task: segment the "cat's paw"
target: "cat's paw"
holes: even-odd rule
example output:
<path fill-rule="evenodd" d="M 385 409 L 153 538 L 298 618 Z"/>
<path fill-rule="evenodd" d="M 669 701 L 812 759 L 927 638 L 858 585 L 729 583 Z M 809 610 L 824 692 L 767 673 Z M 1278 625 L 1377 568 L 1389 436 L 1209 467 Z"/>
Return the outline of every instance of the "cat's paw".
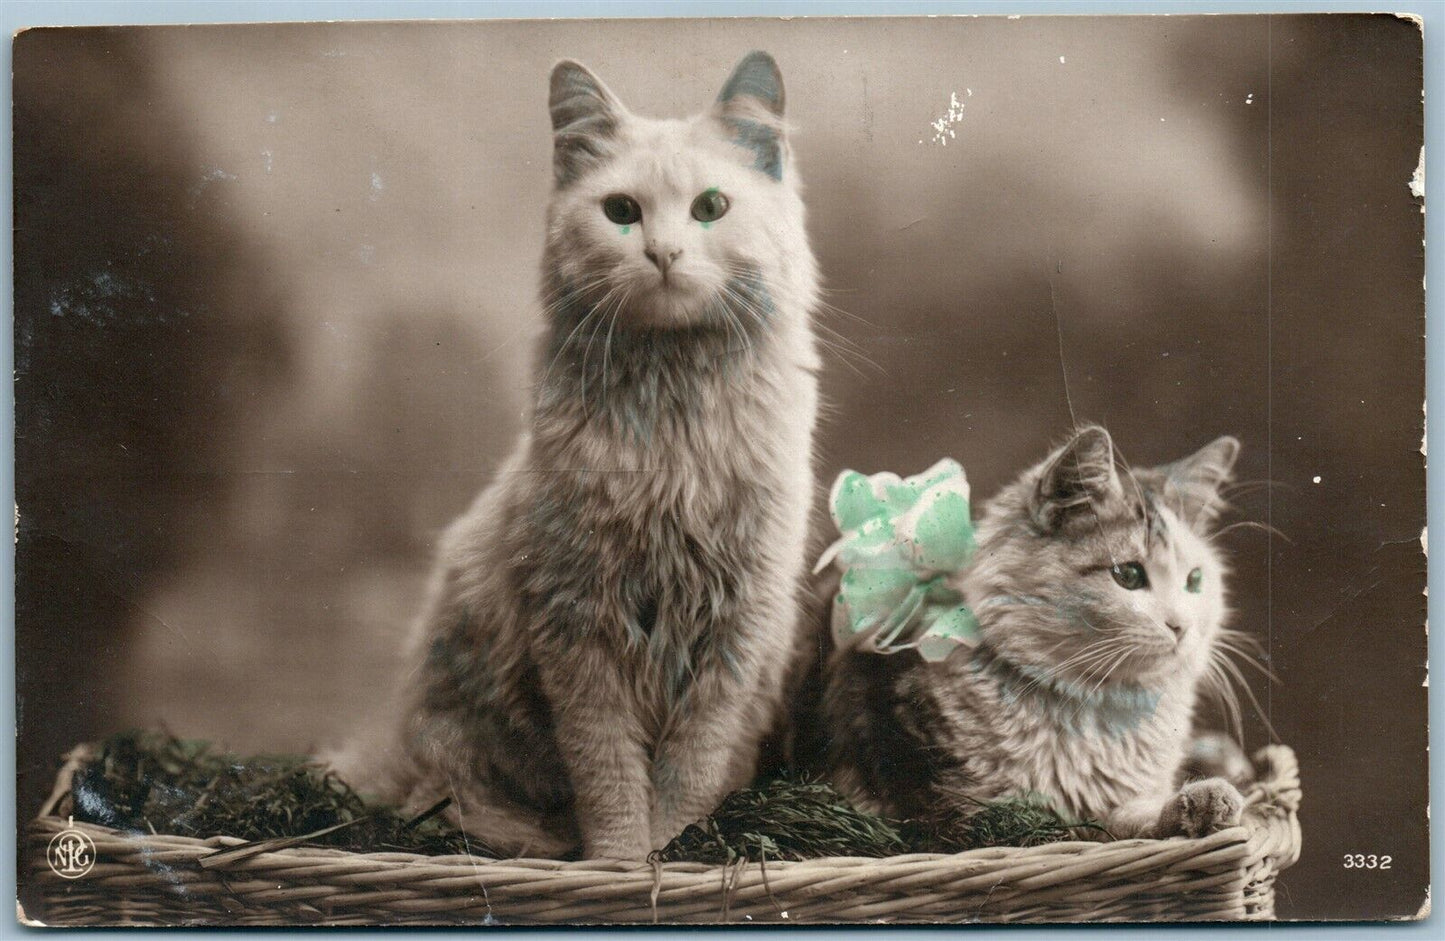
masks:
<path fill-rule="evenodd" d="M 1239 825 L 1244 807 L 1244 798 L 1233 784 L 1221 778 L 1210 778 L 1185 784 L 1166 807 L 1161 818 L 1163 836 L 1182 834 L 1194 838 Z"/>

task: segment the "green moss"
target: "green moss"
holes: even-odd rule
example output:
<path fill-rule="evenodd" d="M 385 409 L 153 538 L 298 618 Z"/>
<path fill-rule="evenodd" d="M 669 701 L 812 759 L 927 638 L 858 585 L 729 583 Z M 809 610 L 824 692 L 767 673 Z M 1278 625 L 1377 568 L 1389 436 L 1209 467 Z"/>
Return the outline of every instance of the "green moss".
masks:
<path fill-rule="evenodd" d="M 927 819 L 909 821 L 902 825 L 904 838 L 920 852 L 954 853 L 977 848 L 1006 846 L 1027 847 L 1087 837 L 1088 832 L 1107 833 L 1102 826 L 1092 821 L 1071 821 L 1064 818 L 1043 798 L 1035 796 L 984 802 L 964 800 L 976 806 L 969 814 L 940 814 Z"/>
<path fill-rule="evenodd" d="M 855 810 L 830 785 L 803 780 L 778 779 L 731 793 L 712 815 L 688 827 L 657 854 L 662 861 L 727 862 L 743 857 L 752 860 L 798 860 L 830 856 L 857 856 L 880 857 L 910 852 L 893 821 Z"/>
<path fill-rule="evenodd" d="M 432 855 L 491 855 L 486 846 L 446 822 L 437 806 L 416 817 L 403 816 L 394 808 L 369 800 L 304 756 L 264 755 L 242 758 L 213 751 L 208 743 L 151 732 L 131 732 L 104 741 L 98 756 L 79 771 L 71 785 L 75 819 L 125 831 L 172 834 L 200 838 L 226 834 L 249 842 L 307 836 L 306 843 L 368 852 L 401 851 Z M 656 856 L 663 861 L 688 861 L 718 864 L 737 860 L 797 860 L 833 856 L 883 857 L 913 852 L 953 852 L 986 846 L 1029 846 L 1075 838 L 1079 829 L 1100 829 L 1096 824 L 1068 822 L 1037 798 L 980 804 L 970 815 L 898 822 L 857 810 L 827 783 L 782 777 L 730 794 L 712 815 L 688 827 Z M 316 832 L 345 824 L 330 834 Z"/>
<path fill-rule="evenodd" d="M 469 840 L 435 814 L 422 819 L 405 817 L 394 808 L 366 801 L 344 782 L 300 755 L 261 755 L 244 758 L 214 752 L 208 743 L 151 732 L 130 732 L 105 740 L 98 756 L 78 772 L 71 785 L 75 819 L 128 831 L 171 834 L 200 838 L 224 834 L 250 841 L 300 836 L 341 824 L 349 826 L 307 842 L 364 851 L 405 851 L 436 855 L 467 853 Z M 484 852 L 475 839 L 469 841 L 472 853 Z"/>

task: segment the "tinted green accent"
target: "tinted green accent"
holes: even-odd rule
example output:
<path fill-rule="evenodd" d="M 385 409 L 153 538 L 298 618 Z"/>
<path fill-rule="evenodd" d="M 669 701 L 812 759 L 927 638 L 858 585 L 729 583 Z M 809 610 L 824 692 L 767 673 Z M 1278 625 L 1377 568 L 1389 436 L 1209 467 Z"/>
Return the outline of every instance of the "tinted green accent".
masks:
<path fill-rule="evenodd" d="M 938 473 L 930 477 L 918 476 L 919 486 L 925 490 L 954 477 L 962 475 L 962 468 L 954 462 L 950 460 L 942 462 L 944 466 L 939 469 Z"/>
<path fill-rule="evenodd" d="M 979 631 L 979 623 L 968 607 L 960 605 L 940 612 L 930 622 L 930 633 L 944 638 L 966 640 L 976 639 Z"/>
<path fill-rule="evenodd" d="M 925 633 L 918 642 L 919 651 L 925 659 L 934 662 L 944 659 L 960 646 L 973 646 L 979 638 L 979 625 L 976 617 L 967 606 L 959 605 L 933 611 Z"/>
<path fill-rule="evenodd" d="M 886 548 L 896 537 L 896 530 L 892 520 L 882 517 L 877 517 L 866 521 L 857 528 L 843 554 L 854 558 L 875 555 L 878 550 Z"/>
<path fill-rule="evenodd" d="M 895 484 L 890 484 L 885 487 L 884 500 L 891 511 L 900 512 L 912 506 L 922 494 L 925 489 L 917 482 L 911 479 Z"/>
<path fill-rule="evenodd" d="M 947 579 L 964 567 L 977 548 L 963 470 L 956 462 L 944 461 L 932 473 L 902 480 L 889 473 L 871 477 L 845 470 L 834 484 L 830 509 L 842 537 L 829 551 L 829 557 L 843 570 L 838 597 L 836 626 L 841 640 L 862 634 L 866 649 L 887 653 L 914 647 L 926 660 L 940 661 L 960 647 L 973 647 L 977 641 L 977 620 Z"/>
<path fill-rule="evenodd" d="M 630 233 L 631 225 L 624 225 L 619 227 L 620 234 L 626 235 Z"/>
<path fill-rule="evenodd" d="M 876 569 L 850 568 L 843 575 L 840 584 L 840 593 L 848 610 L 850 627 L 854 633 L 865 631 L 884 623 L 896 608 L 905 602 L 917 587 L 917 579 L 909 569 Z"/>
<path fill-rule="evenodd" d="M 834 517 L 840 529 L 845 531 L 858 528 L 867 520 L 884 512 L 887 507 L 874 496 L 871 484 L 865 475 L 852 471 L 845 471 L 833 508 Z"/>
<path fill-rule="evenodd" d="M 1186 582 L 1186 590 L 1192 593 L 1200 593 L 1202 589 L 1202 570 L 1196 567 L 1188 574 Z"/>
<path fill-rule="evenodd" d="M 959 605 L 963 600 L 960 592 L 950 588 L 943 582 L 942 577 L 933 579 L 928 595 L 928 603 L 937 606 Z"/>
<path fill-rule="evenodd" d="M 976 547 L 968 502 L 958 492 L 946 492 L 939 495 L 919 518 L 915 527 L 915 542 L 918 548 L 917 562 L 929 569 L 950 571 L 960 569 Z"/>

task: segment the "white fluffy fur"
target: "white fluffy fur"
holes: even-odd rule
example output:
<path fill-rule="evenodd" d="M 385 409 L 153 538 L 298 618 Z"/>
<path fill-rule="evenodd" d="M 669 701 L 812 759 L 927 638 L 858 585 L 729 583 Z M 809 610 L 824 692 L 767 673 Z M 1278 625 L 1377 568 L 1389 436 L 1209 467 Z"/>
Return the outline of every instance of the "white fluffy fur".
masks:
<path fill-rule="evenodd" d="M 496 853 L 641 858 L 753 776 L 763 739 L 780 717 L 784 671 L 799 630 L 797 598 L 812 491 L 811 454 L 818 360 L 809 326 L 817 275 L 780 118 L 782 84 L 772 60 L 757 52 L 741 62 L 723 102 L 691 120 L 653 120 L 632 114 L 589 72 L 575 62 L 558 64 L 551 81 L 557 182 L 549 208 L 543 275 L 548 331 L 541 351 L 530 427 L 494 482 L 446 535 L 419 637 L 418 679 L 388 774 L 370 779 L 415 809 L 450 795 L 455 819 Z M 728 196 L 729 212 L 706 227 L 689 213 L 694 199 L 711 188 Z M 617 193 L 637 200 L 642 219 L 624 228 L 604 215 L 604 200 Z M 783 163 L 776 177 L 751 145 L 760 133 Z M 648 254 L 674 259 L 665 272 Z"/>

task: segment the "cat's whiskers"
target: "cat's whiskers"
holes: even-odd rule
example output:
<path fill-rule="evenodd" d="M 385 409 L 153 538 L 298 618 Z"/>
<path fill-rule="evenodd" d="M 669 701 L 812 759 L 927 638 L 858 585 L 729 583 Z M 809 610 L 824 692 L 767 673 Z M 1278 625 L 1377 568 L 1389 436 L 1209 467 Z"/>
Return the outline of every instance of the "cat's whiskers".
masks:
<path fill-rule="evenodd" d="M 1074 709 L 1068 714 L 1067 721 L 1072 722 L 1089 702 L 1089 693 L 1084 689 L 1090 680 L 1123 652 L 1116 648 L 1112 648 L 1102 656 L 1091 662 L 1090 666 L 1069 681 L 1070 687 L 1059 691 L 1066 703 L 1072 702 L 1076 704 Z"/>
<path fill-rule="evenodd" d="M 1074 615 L 1099 636 L 1062 661 L 1047 668 L 1031 667 L 1038 672 L 1017 690 L 1020 694 L 1029 692 L 1043 683 L 1050 683 L 1068 669 L 1081 668 L 1090 664 L 1094 658 L 1106 656 L 1113 646 L 1121 642 L 1116 636 L 1103 633 L 1078 611 Z M 1037 605 L 1025 602 L 1011 602 L 1003 595 L 990 600 L 990 609 L 1000 615 L 1006 614 L 1011 609 L 1029 612 Z M 1046 656 L 1077 639 L 1073 635 L 1061 638 L 1043 651 Z"/>
<path fill-rule="evenodd" d="M 757 266 L 742 263 L 731 260 L 723 260 L 720 267 L 732 277 L 722 285 L 722 290 L 737 303 L 737 313 L 746 314 L 761 327 L 766 326 L 768 321 L 767 312 L 762 307 L 757 297 L 748 291 L 741 290 L 733 282 L 759 281 L 759 270 Z"/>
<path fill-rule="evenodd" d="M 764 322 L 763 313 L 752 296 L 742 290 L 734 283 L 743 279 L 755 277 L 757 273 L 744 267 L 733 268 L 725 266 L 725 270 L 730 271 L 735 277 L 723 283 L 722 290 L 736 301 L 746 312 L 755 317 L 759 324 Z"/>
<path fill-rule="evenodd" d="M 1228 677 L 1215 659 L 1211 657 L 1203 677 L 1205 694 L 1216 701 L 1224 711 L 1227 724 L 1236 741 L 1243 741 L 1242 718 L 1238 698 Z"/>
<path fill-rule="evenodd" d="M 844 334 L 815 317 L 812 324 L 816 329 L 828 335 L 815 337 L 823 347 L 837 354 L 840 361 L 861 377 L 866 375 L 856 364 L 854 360 L 860 361 L 878 372 L 884 372 L 883 367 L 865 353 L 862 346 Z M 815 304 L 816 311 L 839 315 L 872 327 L 868 321 L 861 317 L 820 298 Z"/>
<path fill-rule="evenodd" d="M 553 318 L 559 309 L 559 302 L 567 295 L 574 292 L 570 286 L 564 287 L 560 285 L 543 292 L 539 298 L 542 315 L 547 318 Z M 501 342 L 495 345 L 482 356 L 479 362 L 487 362 L 519 340 L 533 333 L 533 326 L 529 323 L 517 330 Z M 598 277 L 593 279 L 594 286 L 605 281 L 605 277 Z"/>
<path fill-rule="evenodd" d="M 1084 664 L 1075 664 L 1078 669 L 1077 674 L 1071 677 L 1056 675 L 1050 678 L 1045 688 L 1067 701 L 1079 700 L 1085 697 L 1083 690 L 1091 678 L 1120 652 L 1110 649 L 1101 653 Z"/>
<path fill-rule="evenodd" d="M 732 300 L 742 307 L 745 312 L 751 313 L 747 300 L 727 282 L 722 285 L 721 292 L 724 298 L 719 306 L 723 313 L 730 343 L 735 326 L 738 334 L 739 351 L 750 349 L 752 345 L 747 337 L 745 325 L 739 320 L 737 314 L 728 301 Z M 731 347 L 727 352 L 732 352 Z"/>
<path fill-rule="evenodd" d="M 609 364 L 612 338 L 617 321 L 632 293 L 630 286 L 622 297 L 619 303 L 611 316 L 607 332 L 603 342 L 603 365 L 602 384 L 604 392 L 609 388 L 608 379 Z"/>
<path fill-rule="evenodd" d="M 1099 660 L 1081 675 L 1077 681 L 1078 685 L 1085 688 L 1081 698 L 1087 701 L 1092 697 L 1106 677 L 1116 666 L 1130 655 L 1131 651 L 1127 645 L 1121 644 L 1110 651 L 1110 655 Z M 1096 676 L 1100 678 L 1092 687 L 1088 686 L 1089 682 Z"/>
<path fill-rule="evenodd" d="M 1133 652 L 1126 644 L 1117 653 L 1113 659 L 1106 661 L 1108 665 L 1094 684 L 1079 697 L 1079 704 L 1067 719 L 1071 724 L 1079 715 L 1085 706 L 1095 701 L 1096 697 L 1115 670 L 1126 661 Z M 1097 668 L 1093 668 L 1090 673 L 1096 672 Z M 1087 675 L 1083 682 L 1087 682 Z"/>
<path fill-rule="evenodd" d="M 745 326 L 735 312 L 730 309 L 725 309 L 726 319 L 730 340 L 735 328 L 738 338 L 738 347 L 728 347 L 728 353 L 743 352 L 751 349 L 753 345 L 747 337 Z"/>
<path fill-rule="evenodd" d="M 541 297 L 544 308 L 550 310 L 563 299 L 568 298 L 579 299 L 589 291 L 612 279 L 609 274 L 599 274 L 591 277 L 579 285 L 568 282 L 559 284 L 547 290 Z"/>
<path fill-rule="evenodd" d="M 605 276 L 599 276 L 586 283 L 583 288 L 559 288 L 560 296 L 544 305 L 543 313 L 550 318 L 554 318 L 561 313 L 575 301 L 583 297 L 586 293 L 607 282 L 609 278 Z M 595 307 L 591 307 L 557 346 L 555 353 L 537 384 L 537 388 L 546 388 L 553 369 L 564 352 L 569 349 L 572 338 L 580 331 L 595 312 Z"/>
<path fill-rule="evenodd" d="M 596 313 L 596 308 L 591 308 L 572 328 L 560 344 L 548 366 L 544 371 L 542 377 L 536 384 L 537 389 L 549 388 L 549 381 L 552 371 L 563 354 L 567 352 L 571 347 L 572 338 L 581 330 Z"/>
<path fill-rule="evenodd" d="M 1228 711 L 1239 712 L 1238 692 L 1243 691 L 1273 739 L 1278 742 L 1279 737 L 1236 661 L 1241 660 L 1257 669 L 1272 682 L 1280 682 L 1278 677 L 1245 648 L 1259 646 L 1256 639 L 1242 632 L 1225 629 L 1220 632 L 1211 650 L 1208 672 L 1213 679 L 1214 690 L 1221 705 Z"/>
<path fill-rule="evenodd" d="M 1243 691 L 1271 736 L 1272 740 L 1279 741 L 1279 736 L 1272 724 L 1268 715 L 1240 670 L 1232 659 L 1225 657 L 1218 661 L 1233 679 L 1237 688 Z"/>
<path fill-rule="evenodd" d="M 866 373 L 857 365 L 859 361 L 877 371 L 883 371 L 883 367 L 867 355 L 859 344 L 815 317 L 811 321 L 815 331 L 815 340 L 823 348 L 837 355 L 838 360 L 860 377 L 866 377 Z M 754 299 L 743 295 L 729 283 L 725 283 L 722 289 L 738 306 L 736 313 L 746 314 L 760 325 L 766 324 L 766 316 Z M 724 271 L 736 278 L 757 278 L 757 266 L 727 259 L 720 263 Z M 814 308 L 844 315 L 865 323 L 864 319 L 819 299 Z"/>
<path fill-rule="evenodd" d="M 630 293 L 630 289 L 623 285 L 613 285 L 598 303 L 596 310 L 602 312 L 590 333 L 583 353 L 580 371 L 581 379 L 579 395 L 584 414 L 588 414 L 587 397 L 588 363 L 592 346 L 598 334 L 607 323 L 610 317 L 608 305 L 611 301 L 613 314 L 620 312 L 623 304 Z M 603 380 L 603 394 L 606 395 L 605 374 Z"/>
<path fill-rule="evenodd" d="M 723 289 L 734 302 L 734 305 L 725 305 L 736 323 L 746 350 L 753 346 L 747 326 L 739 316 L 746 316 L 759 329 L 765 328 L 768 322 L 767 313 L 755 298 L 728 283 Z"/>
<path fill-rule="evenodd" d="M 1220 491 L 1225 499 L 1232 501 L 1236 498 L 1276 487 L 1292 491 L 1298 491 L 1298 487 L 1288 482 L 1265 479 L 1261 478 L 1237 481 L 1223 486 Z"/>
<path fill-rule="evenodd" d="M 833 304 L 822 297 L 816 301 L 818 306 L 850 319 L 860 324 L 871 327 L 875 325 L 871 321 L 855 313 Z M 819 294 L 837 296 L 846 293 L 854 293 L 832 288 L 822 287 Z"/>
<path fill-rule="evenodd" d="M 745 343 L 745 338 L 735 341 L 742 345 L 733 347 L 735 329 L 741 331 L 743 326 L 732 309 L 734 294 L 725 282 L 719 289 L 716 305 L 719 312 L 722 325 L 726 333 L 726 339 L 723 350 L 716 358 L 720 358 L 751 345 Z"/>
<path fill-rule="evenodd" d="M 1281 681 L 1272 671 L 1260 662 L 1264 653 L 1263 646 L 1256 636 L 1244 632 L 1225 628 L 1219 631 L 1215 643 L 1216 647 L 1238 656 L 1245 662 L 1256 669 L 1273 682 L 1280 683 Z"/>
<path fill-rule="evenodd" d="M 1269 524 L 1253 520 L 1240 520 L 1222 527 L 1213 534 L 1212 538 L 1217 539 L 1236 529 L 1255 529 L 1277 537 L 1289 544 L 1293 545 L 1293 541 L 1285 534 L 1277 528 Z"/>
<path fill-rule="evenodd" d="M 813 325 L 818 332 L 815 337 L 820 346 L 836 354 L 838 359 L 858 376 L 866 379 L 867 374 L 853 360 L 859 360 L 879 372 L 885 371 L 881 365 L 863 352 L 862 347 L 846 336 L 821 321 L 815 320 Z"/>
<path fill-rule="evenodd" d="M 1115 652 L 1120 642 L 1115 637 L 1106 637 L 1088 645 L 1083 649 L 1060 662 L 1039 672 L 1018 690 L 1019 694 L 1024 694 L 1046 683 L 1050 686 L 1068 670 L 1083 670 L 1105 660 Z M 1082 675 L 1088 676 L 1087 671 Z"/>
<path fill-rule="evenodd" d="M 744 315 L 751 319 L 754 324 L 762 328 L 766 323 L 766 314 L 755 301 L 747 297 L 740 297 L 738 303 L 738 307 L 732 313 Z M 739 324 L 740 329 L 745 326 L 740 319 Z"/>

